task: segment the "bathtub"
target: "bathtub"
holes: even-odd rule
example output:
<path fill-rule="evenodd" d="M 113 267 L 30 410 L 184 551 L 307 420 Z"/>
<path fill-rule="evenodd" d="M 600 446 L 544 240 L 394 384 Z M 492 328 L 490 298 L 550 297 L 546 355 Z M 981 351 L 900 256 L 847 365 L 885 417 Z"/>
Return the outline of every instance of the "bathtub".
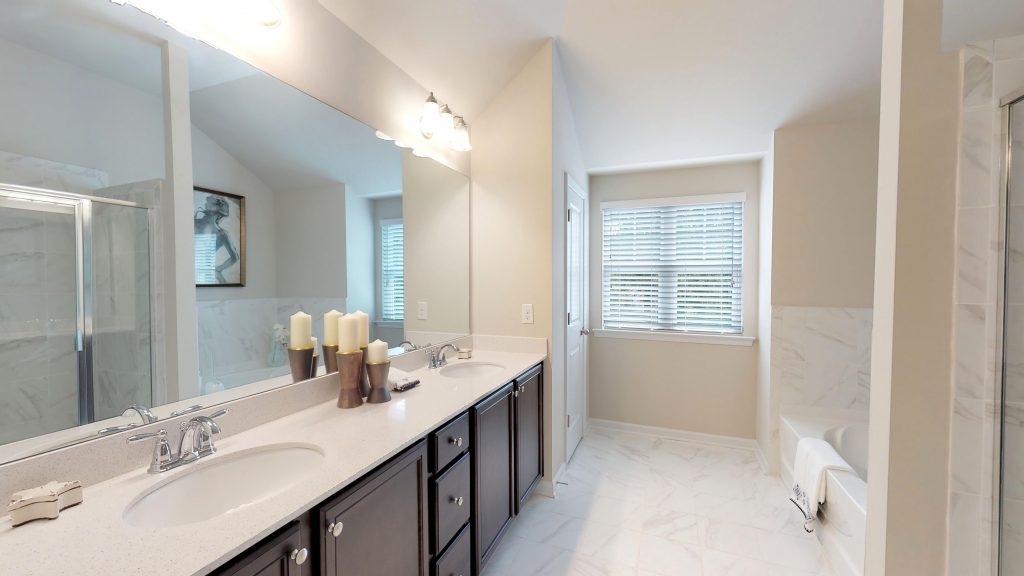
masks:
<path fill-rule="evenodd" d="M 783 414 L 780 427 L 781 475 L 788 488 L 792 486 L 797 444 L 802 437 L 823 438 L 832 445 L 857 473 L 831 471 L 827 473 L 827 501 L 820 507 L 815 533 L 825 550 L 834 569 L 839 576 L 863 576 L 866 526 L 868 461 L 867 457 L 868 429 L 866 418 L 859 415 L 824 417 L 819 415 Z"/>

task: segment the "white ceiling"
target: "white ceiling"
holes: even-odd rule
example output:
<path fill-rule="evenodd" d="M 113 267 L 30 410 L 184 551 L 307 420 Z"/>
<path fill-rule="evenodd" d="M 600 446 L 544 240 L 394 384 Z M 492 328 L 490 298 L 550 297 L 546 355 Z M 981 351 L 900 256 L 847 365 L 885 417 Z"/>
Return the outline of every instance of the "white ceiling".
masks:
<path fill-rule="evenodd" d="M 644 0 L 515 0 L 374 0 L 319 0 L 323 5 L 421 83 L 465 113 L 470 121 L 516 74 L 547 37 L 557 36 L 585 160 L 591 171 L 681 163 L 724 157 L 758 155 L 766 151 L 772 130 L 788 123 L 842 120 L 876 114 L 880 76 L 882 0 Z"/>
<path fill-rule="evenodd" d="M 947 50 L 954 49 L 966 43 L 989 40 L 1017 35 L 1024 34 L 1024 0 L 944 0 L 943 37 L 943 48 Z"/>

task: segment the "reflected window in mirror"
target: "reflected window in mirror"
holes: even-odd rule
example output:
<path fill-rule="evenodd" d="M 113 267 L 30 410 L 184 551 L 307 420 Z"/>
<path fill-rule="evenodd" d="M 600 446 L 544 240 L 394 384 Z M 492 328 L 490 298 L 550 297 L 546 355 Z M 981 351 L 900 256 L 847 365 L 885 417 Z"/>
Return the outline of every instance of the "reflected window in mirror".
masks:
<path fill-rule="evenodd" d="M 404 318 L 404 226 L 401 219 L 389 219 L 380 221 L 379 247 L 380 253 L 380 280 L 379 284 L 380 310 L 380 320 L 386 322 L 402 322 Z"/>

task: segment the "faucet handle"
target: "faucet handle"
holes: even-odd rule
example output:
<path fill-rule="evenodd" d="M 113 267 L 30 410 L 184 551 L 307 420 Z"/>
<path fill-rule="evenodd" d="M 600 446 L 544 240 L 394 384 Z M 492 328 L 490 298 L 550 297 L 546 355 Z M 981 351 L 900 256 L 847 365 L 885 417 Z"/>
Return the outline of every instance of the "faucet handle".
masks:
<path fill-rule="evenodd" d="M 157 438 L 152 460 L 149 468 L 149 472 L 154 473 L 161 472 L 170 467 L 173 459 L 173 455 L 169 443 L 166 438 L 167 434 L 166 429 L 161 429 L 156 432 L 137 434 L 127 437 L 126 442 L 133 443 L 153 438 Z"/>

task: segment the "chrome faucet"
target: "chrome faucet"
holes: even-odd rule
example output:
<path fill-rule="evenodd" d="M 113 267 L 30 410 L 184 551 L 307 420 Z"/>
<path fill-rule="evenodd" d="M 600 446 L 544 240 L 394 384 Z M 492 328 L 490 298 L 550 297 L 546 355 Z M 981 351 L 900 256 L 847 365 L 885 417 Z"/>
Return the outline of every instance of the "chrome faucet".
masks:
<path fill-rule="evenodd" d="M 445 354 L 446 349 L 450 348 L 457 353 L 460 351 L 459 347 L 451 343 L 449 343 L 441 346 L 435 350 L 431 351 L 430 355 L 429 366 L 430 369 L 437 369 L 447 365 L 447 360 Z"/>
<path fill-rule="evenodd" d="M 408 340 L 403 340 L 399 345 L 403 350 L 410 351 L 414 351 L 420 349 L 413 342 Z M 408 345 L 408 348 L 405 346 Z"/>
<path fill-rule="evenodd" d="M 221 432 L 221 428 L 214 419 L 229 413 L 225 408 L 209 416 L 197 416 L 180 424 L 181 434 L 178 452 L 174 454 L 168 442 L 166 430 L 162 429 L 154 433 L 147 433 L 128 436 L 127 442 L 132 443 L 152 438 L 157 438 L 152 460 L 148 469 L 149 473 L 161 473 L 210 455 L 216 452 L 213 442 L 212 436 Z"/>
<path fill-rule="evenodd" d="M 142 419 L 142 425 L 154 423 L 157 419 L 149 408 L 142 405 L 137 405 L 133 404 L 124 410 L 121 416 L 128 416 L 130 412 L 134 412 Z M 96 433 L 100 436 L 104 436 L 128 430 L 139 426 L 139 424 L 132 422 L 125 425 L 108 427 L 101 429 Z"/>

